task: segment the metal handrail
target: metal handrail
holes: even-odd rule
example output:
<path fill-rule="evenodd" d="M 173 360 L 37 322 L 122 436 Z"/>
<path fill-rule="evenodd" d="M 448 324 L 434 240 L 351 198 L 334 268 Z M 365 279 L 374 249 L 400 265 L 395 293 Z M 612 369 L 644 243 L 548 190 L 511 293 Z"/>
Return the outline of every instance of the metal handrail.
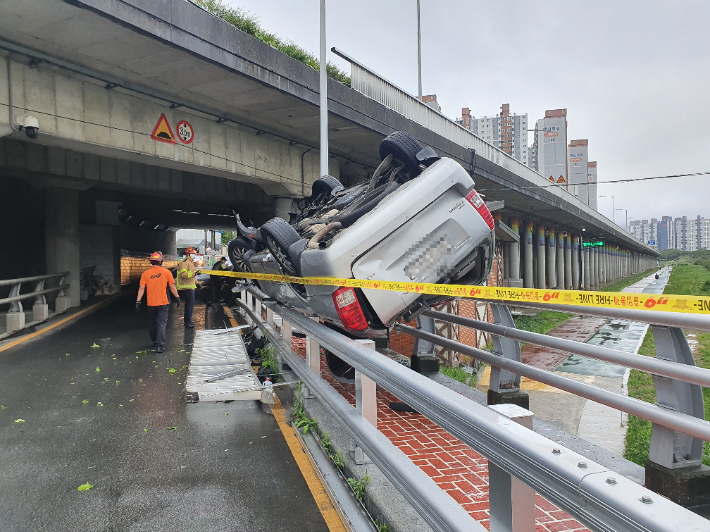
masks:
<path fill-rule="evenodd" d="M 532 379 L 591 400 L 634 415 L 660 425 L 697 437 L 706 441 L 710 441 L 710 423 L 701 419 L 602 389 L 519 362 L 501 357 L 495 354 L 475 348 L 429 333 L 401 324 L 395 324 L 396 329 L 421 339 L 471 356 L 489 364 Z"/>
<path fill-rule="evenodd" d="M 56 287 L 35 291 L 6 298 L 0 300 L 0 305 L 7 304 L 27 299 L 34 298 L 52 293 L 63 290 L 70 287 L 70 284 L 63 284 Z"/>
<path fill-rule="evenodd" d="M 518 307 L 557 311 L 583 315 L 590 315 L 608 318 L 614 318 L 670 327 L 679 327 L 710 332 L 710 315 L 703 314 L 629 309 L 606 308 L 571 305 L 560 305 L 513 300 L 494 300 L 476 297 L 475 301 L 486 303 L 507 305 L 511 307 Z"/>
<path fill-rule="evenodd" d="M 31 282 L 39 281 L 44 280 L 61 277 L 70 276 L 70 271 L 59 273 L 36 276 L 23 278 L 12 279 L 0 280 L 0 286 L 9 286 Z"/>
<path fill-rule="evenodd" d="M 294 311 L 269 301 L 267 306 L 346 362 L 484 456 L 508 473 L 517 478 L 594 530 L 611 532 L 642 531 L 681 531 L 702 530 L 708 526 L 706 520 L 623 477 L 612 473 L 607 469 L 570 450 L 561 448 L 558 444 L 431 380 Z M 610 474 L 614 474 L 614 483 L 606 482 Z"/>
<path fill-rule="evenodd" d="M 607 348 L 522 330 L 514 328 L 437 311 L 429 310 L 422 314 L 436 319 L 487 332 L 496 335 L 524 342 L 570 352 L 651 373 L 676 379 L 706 387 L 710 387 L 710 370 L 694 366 L 686 365 L 636 354 L 625 353 Z"/>
<path fill-rule="evenodd" d="M 271 301 L 263 302 L 267 307 L 360 372 L 487 458 L 501 469 L 520 480 L 595 531 L 616 532 L 636 531 L 675 532 L 707 529 L 707 521 L 676 504 L 558 444 L 427 378 L 296 312 Z M 250 289 L 251 294 L 264 298 L 260 291 Z M 607 482 L 611 474 L 614 482 Z"/>
<path fill-rule="evenodd" d="M 485 532 L 485 528 L 477 522 L 457 503 L 441 489 L 435 483 L 426 473 L 412 463 L 410 459 L 355 410 L 349 402 L 345 399 L 323 379 L 310 371 L 303 359 L 292 351 L 270 327 L 264 327 L 262 317 L 240 301 L 237 301 L 253 321 L 262 325 L 271 345 L 274 345 L 288 365 L 306 385 L 321 401 L 324 406 L 339 420 L 350 434 L 364 449 L 367 455 L 392 483 L 409 501 L 426 521 L 437 531 L 462 531 Z"/>

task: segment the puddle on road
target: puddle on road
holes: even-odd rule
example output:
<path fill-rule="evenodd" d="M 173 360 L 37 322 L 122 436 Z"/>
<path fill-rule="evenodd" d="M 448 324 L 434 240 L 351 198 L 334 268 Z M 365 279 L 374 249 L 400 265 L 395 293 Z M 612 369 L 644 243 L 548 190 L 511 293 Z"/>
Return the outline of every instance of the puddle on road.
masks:
<path fill-rule="evenodd" d="M 591 345 L 596 345 L 628 353 L 635 353 L 636 349 L 647 330 L 647 324 L 617 319 L 612 319 L 600 329 L 587 343 Z M 585 375 L 591 375 L 605 377 L 623 377 L 626 367 L 573 354 L 554 371 Z M 625 292 L 662 293 L 669 279 L 670 271 L 664 271 L 661 275 L 659 280 L 655 280 L 642 289 L 643 282 L 636 283 L 624 290 Z"/>

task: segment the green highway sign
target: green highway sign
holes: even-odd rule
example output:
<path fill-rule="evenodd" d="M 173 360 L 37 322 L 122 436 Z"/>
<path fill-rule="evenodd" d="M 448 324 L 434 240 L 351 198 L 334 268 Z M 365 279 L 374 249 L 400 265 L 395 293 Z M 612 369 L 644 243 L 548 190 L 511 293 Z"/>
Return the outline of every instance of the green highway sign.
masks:
<path fill-rule="evenodd" d="M 583 247 L 602 247 L 604 246 L 604 242 L 602 241 L 598 241 L 594 242 L 584 242 L 582 243 Z"/>

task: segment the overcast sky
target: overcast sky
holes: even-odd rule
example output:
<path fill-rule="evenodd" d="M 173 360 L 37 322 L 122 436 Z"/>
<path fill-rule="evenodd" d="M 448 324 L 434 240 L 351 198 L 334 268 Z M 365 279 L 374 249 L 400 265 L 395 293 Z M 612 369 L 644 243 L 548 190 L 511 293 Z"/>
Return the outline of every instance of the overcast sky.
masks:
<path fill-rule="evenodd" d="M 546 109 L 567 108 L 569 139 L 589 139 L 589 159 L 598 161 L 599 195 L 614 195 L 616 208 L 628 209 L 628 220 L 666 215 L 710 217 L 710 176 L 646 182 L 642 184 L 602 184 L 608 180 L 710 171 L 710 2 L 703 0 L 656 1 L 652 0 L 536 1 L 422 0 L 422 73 L 424 94 L 436 93 L 444 114 L 452 118 L 460 117 L 462 107 L 469 107 L 476 117 L 497 114 L 502 103 L 510 103 L 512 113 L 528 113 L 531 127 Z M 327 49 L 335 46 L 410 93 L 417 94 L 416 0 L 327 0 Z M 257 16 L 265 29 L 292 40 L 315 53 L 319 50 L 319 0 L 226 0 Z M 612 199 L 599 198 L 599 212 L 612 218 Z M 329 52 L 329 58 L 349 73 L 349 64 Z M 625 213 L 617 210 L 616 219 L 623 226 Z"/>

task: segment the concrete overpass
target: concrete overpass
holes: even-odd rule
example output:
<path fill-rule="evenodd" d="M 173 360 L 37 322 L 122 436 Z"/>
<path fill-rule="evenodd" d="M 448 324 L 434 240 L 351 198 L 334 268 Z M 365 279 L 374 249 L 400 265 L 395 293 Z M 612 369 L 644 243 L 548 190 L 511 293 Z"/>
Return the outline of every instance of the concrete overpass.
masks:
<path fill-rule="evenodd" d="M 174 238 L 169 231 L 179 226 L 230 228 L 230 219 L 213 216 L 228 214 L 233 206 L 258 223 L 285 209 L 289 199 L 310 194 L 310 185 L 318 176 L 318 73 L 183 0 L 39 0 L 29 3 L 0 0 L 0 157 L 0 180 L 14 201 L 2 215 L 3 228 L 21 220 L 25 232 L 8 236 L 13 249 L 23 246 L 28 234 L 48 242 L 31 266 L 36 272 L 5 265 L 1 277 L 65 270 L 76 272 L 86 260 L 104 264 L 97 272 L 114 278 L 121 255 L 130 258 L 157 247 L 174 254 Z M 525 286 L 598 286 L 614 278 L 652 265 L 654 252 L 558 187 L 549 187 L 543 177 L 478 138 L 462 142 L 458 136 L 430 128 L 347 86 L 329 79 L 330 173 L 348 184 L 361 180 L 378 164 L 378 146 L 382 137 L 396 130 L 407 131 L 442 154 L 456 159 L 472 172 L 488 200 L 503 200 L 504 208 L 498 211 L 500 234 L 510 241 L 498 250 L 507 265 L 501 278 L 525 278 Z M 39 138 L 32 140 L 8 126 L 16 115 L 31 114 L 40 121 Z M 581 233 L 589 240 L 604 240 L 604 254 L 582 253 L 572 261 Z M 141 225 L 130 227 L 117 218 L 119 206 Z M 579 268 L 582 263 L 591 277 L 584 279 Z M 515 235 L 526 235 L 520 247 Z"/>

